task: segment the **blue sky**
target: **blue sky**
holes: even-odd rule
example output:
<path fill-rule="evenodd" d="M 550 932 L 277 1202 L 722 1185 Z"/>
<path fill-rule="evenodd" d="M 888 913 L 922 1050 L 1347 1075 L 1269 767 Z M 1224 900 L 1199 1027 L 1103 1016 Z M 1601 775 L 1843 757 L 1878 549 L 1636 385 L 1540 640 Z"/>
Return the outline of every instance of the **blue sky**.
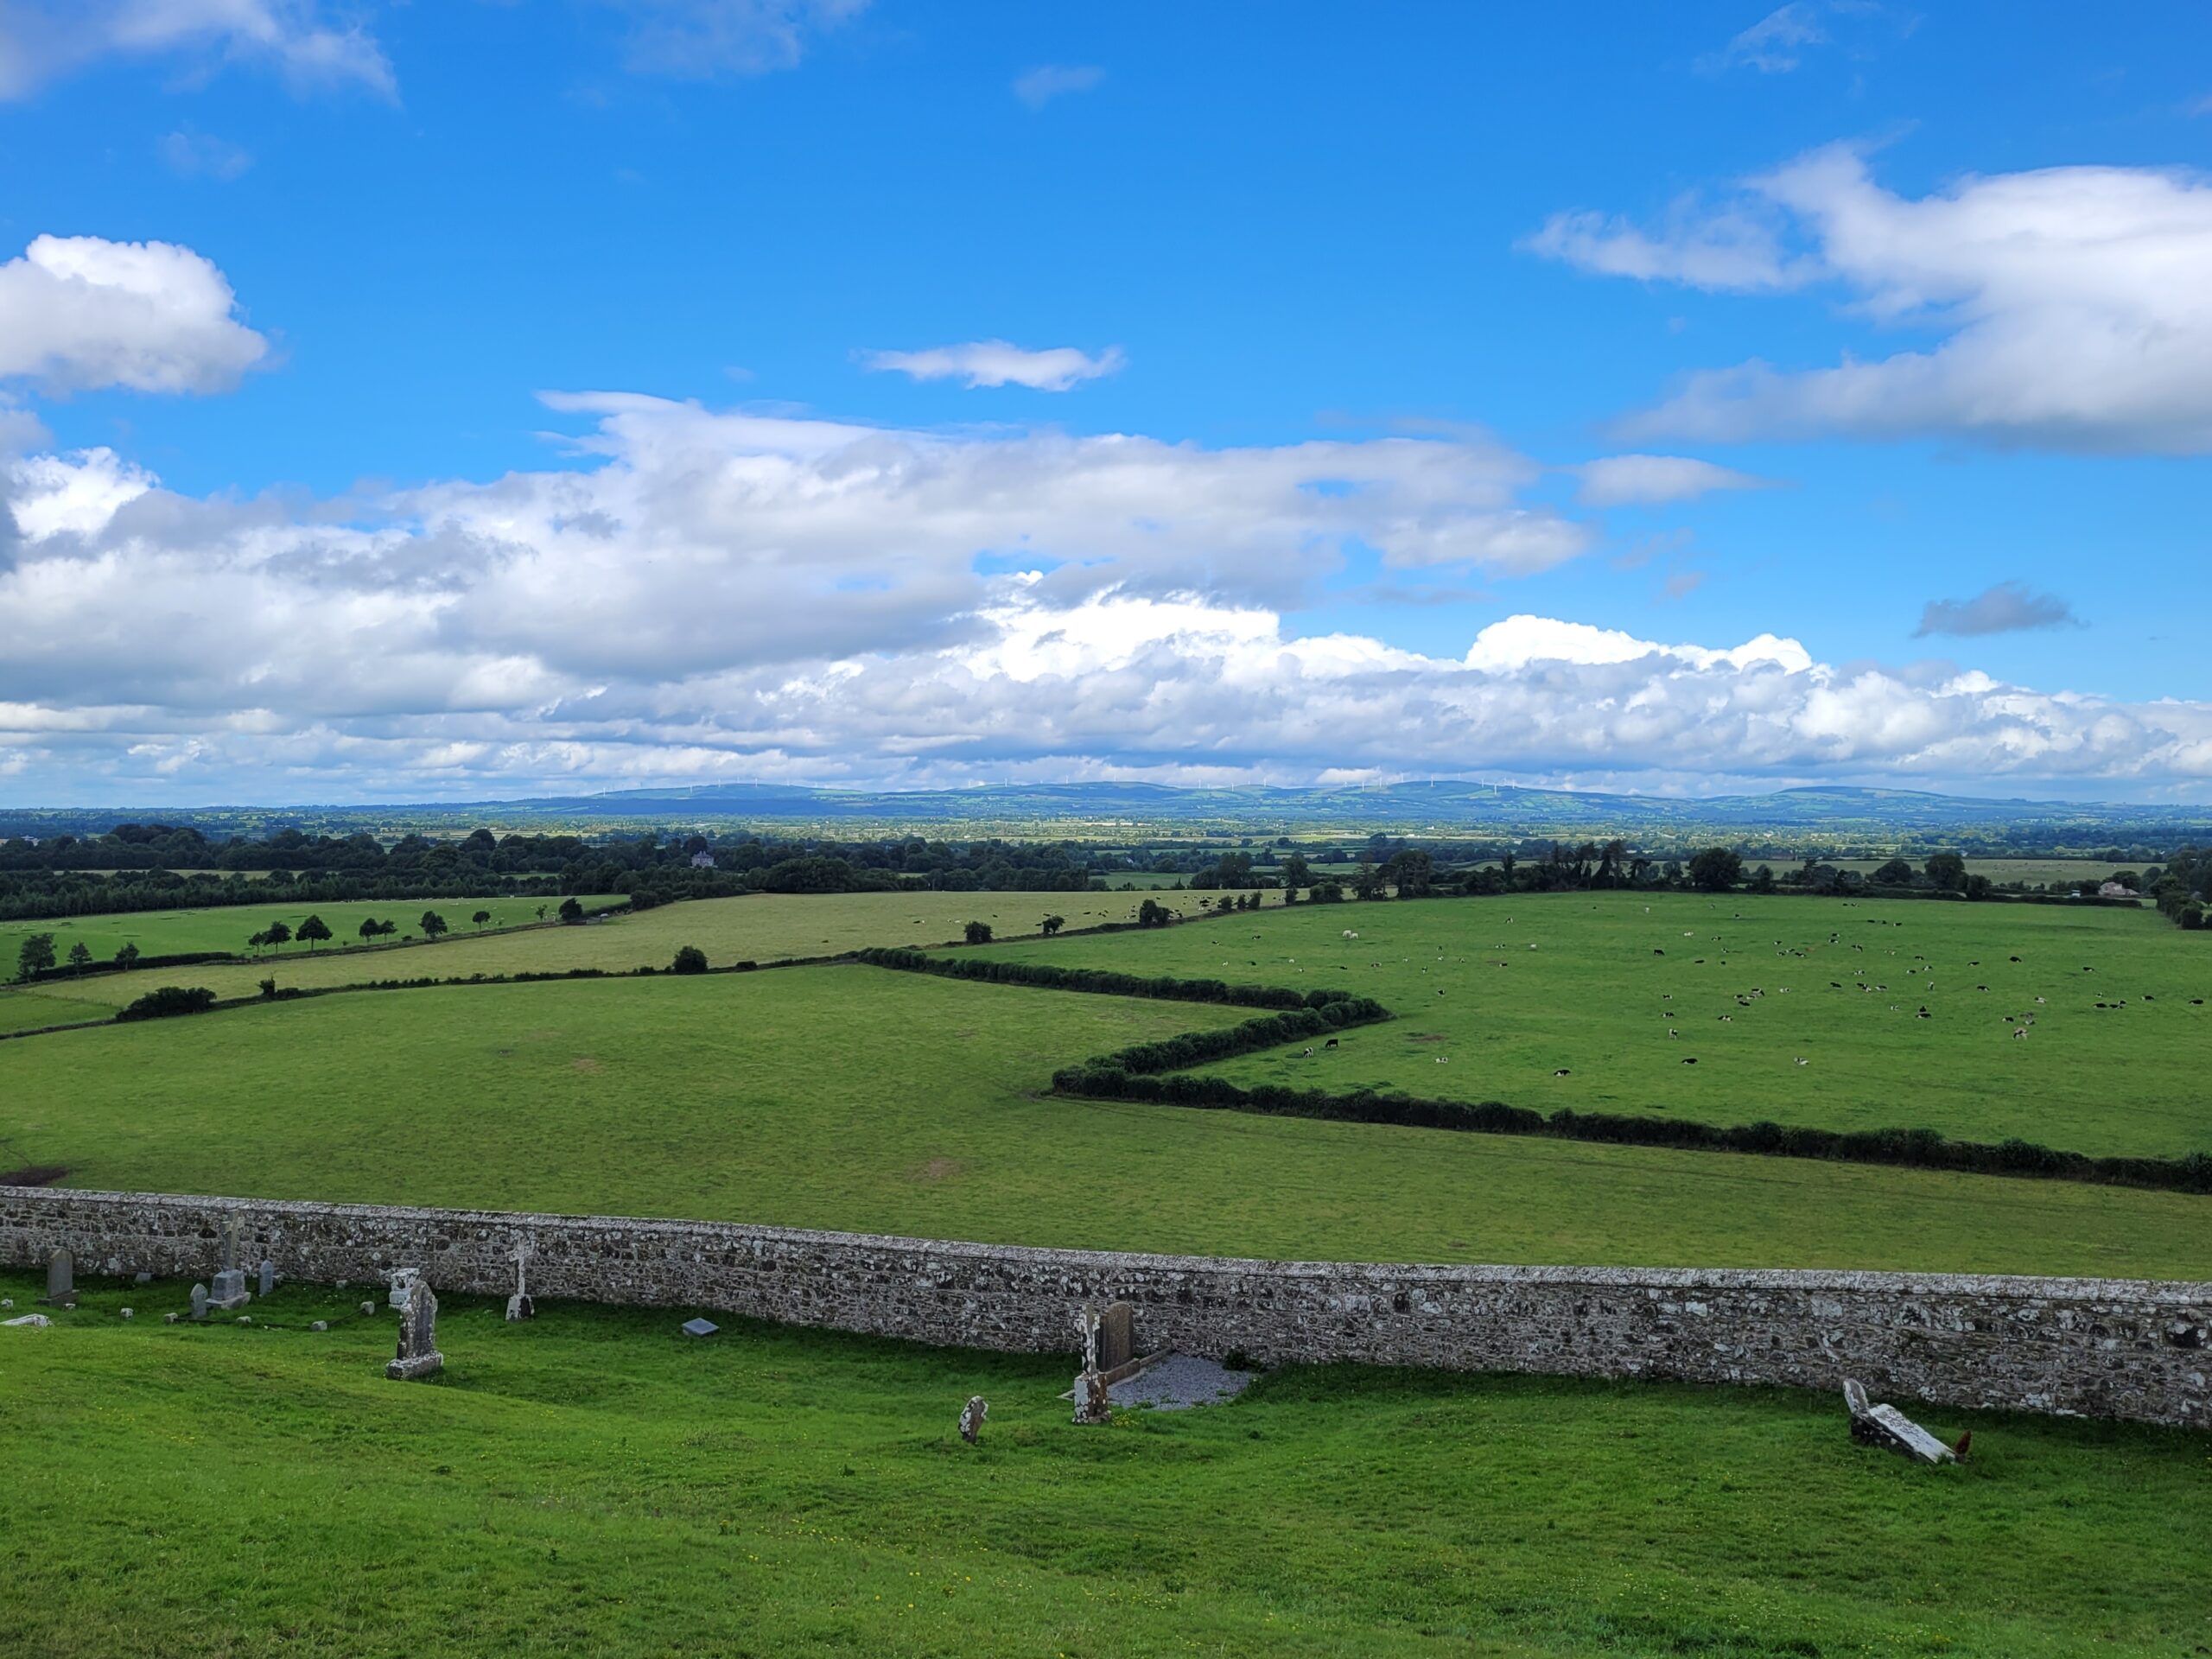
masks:
<path fill-rule="evenodd" d="M 896 0 L 531 0 L 348 6 L 306 0 L 39 0 L 0 10 L 0 792 L 26 803 L 465 798 L 716 777 L 887 784 L 1099 776 L 1199 780 L 1465 775 L 1679 792 L 1845 780 L 2082 797 L 2212 799 L 2212 677 L 2202 643 L 2212 359 L 2212 35 L 2201 9 L 1872 5 L 1613 7 L 1566 22 L 1537 8 L 911 6 Z"/>

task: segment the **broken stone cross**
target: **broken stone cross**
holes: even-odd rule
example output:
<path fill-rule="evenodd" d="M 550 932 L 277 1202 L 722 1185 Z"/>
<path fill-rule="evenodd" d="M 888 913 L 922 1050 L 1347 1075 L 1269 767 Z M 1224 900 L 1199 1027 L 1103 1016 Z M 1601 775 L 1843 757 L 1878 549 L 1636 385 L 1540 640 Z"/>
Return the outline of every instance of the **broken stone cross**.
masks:
<path fill-rule="evenodd" d="M 42 1305 L 73 1309 L 77 1302 L 73 1277 L 73 1256 L 65 1247 L 56 1250 L 50 1260 L 46 1295 L 42 1300 Z"/>
<path fill-rule="evenodd" d="M 413 1282 L 401 1322 L 396 1357 L 386 1367 L 387 1377 L 396 1380 L 411 1380 L 434 1376 L 442 1369 L 442 1355 L 437 1351 L 435 1342 L 436 1298 L 427 1281 L 418 1278 Z"/>
<path fill-rule="evenodd" d="M 1083 1343 L 1083 1364 L 1074 1384 L 1074 1422 L 1078 1425 L 1096 1425 L 1109 1422 L 1111 1413 L 1108 1386 L 1098 1368 L 1099 1319 L 1096 1313 L 1087 1305 L 1078 1312 L 1077 1323 Z"/>
<path fill-rule="evenodd" d="M 526 1287 L 526 1263 L 531 1252 L 525 1240 L 518 1243 L 512 1255 L 516 1269 L 516 1289 L 506 1303 L 505 1317 L 510 1322 L 534 1319 L 534 1304 Z"/>

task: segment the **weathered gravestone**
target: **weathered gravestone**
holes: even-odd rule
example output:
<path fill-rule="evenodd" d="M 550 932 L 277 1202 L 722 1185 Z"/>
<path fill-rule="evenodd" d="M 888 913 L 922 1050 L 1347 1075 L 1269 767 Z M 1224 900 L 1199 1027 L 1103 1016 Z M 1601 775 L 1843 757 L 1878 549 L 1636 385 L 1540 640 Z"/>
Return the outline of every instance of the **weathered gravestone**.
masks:
<path fill-rule="evenodd" d="M 1956 1461 L 1954 1451 L 1889 1404 L 1870 1404 L 1864 1387 L 1855 1380 L 1846 1379 L 1844 1391 L 1851 1421 L 1851 1435 L 1857 1443 L 1886 1449 L 1923 1464 L 1936 1465 Z"/>
<path fill-rule="evenodd" d="M 982 1396 L 976 1395 L 969 1398 L 960 1415 L 959 1431 L 963 1440 L 971 1445 L 977 1444 L 981 1427 L 988 1414 L 988 1402 Z"/>
<path fill-rule="evenodd" d="M 1110 1374 L 1135 1360 L 1134 1306 L 1127 1301 L 1118 1301 L 1108 1306 L 1099 1316 L 1097 1326 L 1096 1363 L 1102 1373 Z"/>
<path fill-rule="evenodd" d="M 715 1334 L 719 1331 L 719 1326 L 700 1316 L 683 1323 L 680 1328 L 683 1334 L 694 1338 L 703 1338 Z"/>
<path fill-rule="evenodd" d="M 388 1304 L 390 1307 L 404 1311 L 410 1305 L 411 1289 L 420 1278 L 422 1270 L 416 1268 L 401 1267 L 391 1270 Z"/>
<path fill-rule="evenodd" d="M 265 1257 L 259 1265 L 258 1276 L 258 1294 L 264 1298 L 269 1297 L 274 1288 L 275 1271 L 273 1261 Z"/>
<path fill-rule="evenodd" d="M 531 1253 L 527 1243 L 518 1244 L 512 1256 L 516 1268 L 516 1290 L 507 1301 L 505 1317 L 508 1321 L 529 1320 L 534 1318 L 534 1302 L 527 1292 L 526 1281 L 526 1263 Z"/>
<path fill-rule="evenodd" d="M 401 1321 L 396 1357 L 387 1365 L 386 1376 L 394 1380 L 414 1380 L 435 1375 L 442 1370 L 443 1359 L 435 1344 L 436 1299 L 429 1284 L 418 1276 L 411 1285 L 407 1305 Z"/>
<path fill-rule="evenodd" d="M 190 1294 L 191 1308 L 190 1318 L 196 1321 L 205 1320 L 208 1317 L 209 1303 L 209 1293 L 207 1286 L 196 1283 L 191 1288 Z"/>
<path fill-rule="evenodd" d="M 234 1217 L 225 1224 L 222 1232 L 221 1265 L 213 1277 L 208 1300 L 209 1306 L 227 1311 L 243 1307 L 251 1299 L 245 1286 L 245 1271 L 238 1266 L 240 1225 Z"/>
<path fill-rule="evenodd" d="M 73 1309 L 78 1302 L 73 1280 L 73 1256 L 67 1249 L 55 1250 L 50 1260 L 46 1295 L 41 1300 L 41 1305 Z"/>

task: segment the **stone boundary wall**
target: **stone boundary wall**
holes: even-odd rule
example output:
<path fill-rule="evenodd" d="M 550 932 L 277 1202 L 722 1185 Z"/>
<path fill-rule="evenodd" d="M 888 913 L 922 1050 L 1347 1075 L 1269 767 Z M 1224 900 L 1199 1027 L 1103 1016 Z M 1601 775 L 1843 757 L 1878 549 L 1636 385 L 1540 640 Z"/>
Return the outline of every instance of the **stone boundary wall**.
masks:
<path fill-rule="evenodd" d="M 530 1290 L 539 1298 L 701 1309 L 945 1345 L 1072 1353 L 1083 1306 L 1123 1299 L 1136 1305 L 1137 1344 L 1218 1357 L 1237 1349 L 1268 1363 L 1345 1361 L 1448 1369 L 1835 1388 L 1852 1375 L 1877 1394 L 1950 1405 L 2083 1414 L 2212 1430 L 2212 1284 L 1828 1271 L 1401 1265 L 1272 1262 L 1039 1249 L 690 1222 L 0 1187 L 0 1264 L 41 1268 L 56 1248 L 70 1248 L 81 1272 L 206 1278 L 216 1268 L 222 1226 L 239 1222 L 242 1262 L 270 1257 L 286 1277 L 310 1282 L 377 1281 L 395 1266 L 418 1266 L 438 1291 L 503 1296 L 513 1288 L 512 1251 L 528 1245 Z"/>

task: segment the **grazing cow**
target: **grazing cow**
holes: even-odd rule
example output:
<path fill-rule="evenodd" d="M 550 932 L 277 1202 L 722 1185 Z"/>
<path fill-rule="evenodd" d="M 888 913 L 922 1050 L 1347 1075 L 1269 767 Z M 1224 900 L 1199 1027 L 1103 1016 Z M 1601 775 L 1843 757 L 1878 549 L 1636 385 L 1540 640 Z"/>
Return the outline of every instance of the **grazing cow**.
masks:
<path fill-rule="evenodd" d="M 1667 1033 L 1669 1039 L 1675 1039 L 1679 1037 L 1679 1033 L 1676 1029 L 1669 1028 Z"/>
<path fill-rule="evenodd" d="M 1798 1066 L 1807 1066 L 1809 1063 L 1807 1058 L 1800 1057 L 1794 1059 L 1794 1064 Z"/>
<path fill-rule="evenodd" d="M 1567 1069 L 1562 1068 L 1554 1071 L 1553 1075 L 1556 1077 L 1564 1077 L 1572 1074 Z"/>
<path fill-rule="evenodd" d="M 1681 1063 L 1687 1065 L 1694 1065 L 1698 1063 L 1695 1057 L 1686 1057 Z"/>
<path fill-rule="evenodd" d="M 1339 1046 L 1339 1039 L 1331 1037 L 1325 1044 L 1325 1049 L 1331 1050 L 1337 1049 Z"/>

